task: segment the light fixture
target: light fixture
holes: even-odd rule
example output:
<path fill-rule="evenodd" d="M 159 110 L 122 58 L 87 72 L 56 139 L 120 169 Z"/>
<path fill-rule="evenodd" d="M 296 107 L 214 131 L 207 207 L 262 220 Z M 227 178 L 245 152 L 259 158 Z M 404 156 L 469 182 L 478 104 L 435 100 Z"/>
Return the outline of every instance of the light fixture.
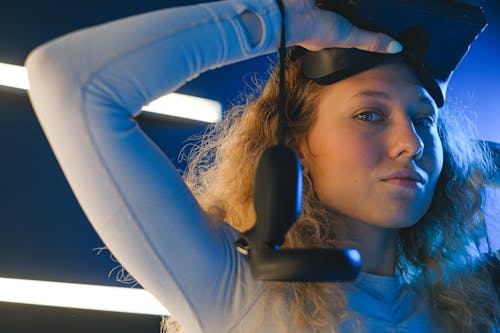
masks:
<path fill-rule="evenodd" d="M 203 98 L 181 94 L 175 93 L 171 93 L 155 100 L 142 108 L 142 110 L 177 117 L 191 119 L 209 123 L 215 123 L 219 121 L 221 117 L 221 104 L 215 101 Z"/>
<path fill-rule="evenodd" d="M 176 93 L 172 93 L 161 97 L 142 108 L 142 110 L 170 116 L 195 120 L 203 122 L 213 123 L 218 122 L 221 118 L 221 112 L 222 106 L 219 102 L 203 98 Z M 22 66 L 0 63 L 0 85 L 20 89 L 29 90 L 29 82 L 26 69 Z"/>
<path fill-rule="evenodd" d="M 170 314 L 150 293 L 142 289 L 104 286 L 69 283 L 20 279 L 4 278 L 0 278 L 0 301 L 6 302 L 61 307 L 74 308 L 92 310 L 155 315 L 165 315 L 169 316 Z"/>
<path fill-rule="evenodd" d="M 29 83 L 27 73 L 25 68 L 21 66 L 14 65 L 2 63 L 0 63 L 0 85 L 20 89 L 29 90 Z"/>

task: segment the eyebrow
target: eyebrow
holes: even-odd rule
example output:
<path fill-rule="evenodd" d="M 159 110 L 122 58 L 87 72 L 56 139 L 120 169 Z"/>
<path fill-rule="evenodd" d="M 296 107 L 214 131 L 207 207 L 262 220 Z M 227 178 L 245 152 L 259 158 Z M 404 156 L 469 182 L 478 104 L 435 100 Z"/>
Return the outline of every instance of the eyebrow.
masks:
<path fill-rule="evenodd" d="M 358 93 L 352 96 L 350 97 L 352 98 L 361 97 L 365 96 L 368 97 L 374 97 L 376 98 L 390 100 L 391 96 L 387 93 L 383 91 L 370 90 L 366 90 Z M 419 102 L 423 103 L 427 103 L 433 105 L 433 101 L 430 97 L 423 95 L 420 91 L 419 94 Z"/>
<path fill-rule="evenodd" d="M 366 90 L 361 92 L 360 92 L 350 97 L 353 98 L 366 96 L 369 97 L 373 97 L 385 99 L 390 99 L 390 95 L 385 92 L 381 91 Z"/>

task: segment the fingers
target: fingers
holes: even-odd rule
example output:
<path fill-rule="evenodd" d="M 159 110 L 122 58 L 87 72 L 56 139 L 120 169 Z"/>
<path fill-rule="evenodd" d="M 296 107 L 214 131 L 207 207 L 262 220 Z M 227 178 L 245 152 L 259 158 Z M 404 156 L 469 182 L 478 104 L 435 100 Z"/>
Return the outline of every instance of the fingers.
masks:
<path fill-rule="evenodd" d="M 355 26 L 345 18 L 339 14 L 326 10 L 320 9 L 313 5 L 314 1 L 308 0 L 288 0 L 289 8 L 288 16 L 291 42 L 295 41 L 296 44 L 310 50 L 318 50 L 326 48 L 338 47 L 343 48 L 355 48 L 372 52 L 387 53 L 397 53 L 402 51 L 402 45 L 391 37 L 383 33 L 368 31 Z"/>
<path fill-rule="evenodd" d="M 383 53 L 396 53 L 401 52 L 403 48 L 402 45 L 391 37 L 385 34 L 368 31 L 361 29 L 349 23 L 352 27 L 346 33 L 344 41 L 338 43 L 337 47 L 354 48 L 367 51 Z"/>

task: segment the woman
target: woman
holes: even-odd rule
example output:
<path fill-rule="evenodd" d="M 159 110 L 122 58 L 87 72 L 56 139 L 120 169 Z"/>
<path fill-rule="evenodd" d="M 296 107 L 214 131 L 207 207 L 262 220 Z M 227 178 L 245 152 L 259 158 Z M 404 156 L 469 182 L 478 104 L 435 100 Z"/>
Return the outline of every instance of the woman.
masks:
<path fill-rule="evenodd" d="M 186 332 L 350 332 L 354 330 L 376 332 L 397 328 L 410 331 L 493 331 L 499 313 L 490 278 L 470 250 L 486 237 L 481 212 L 481 176 L 488 163 L 459 156 L 436 104 L 410 69 L 395 59 L 323 88 L 304 78 L 298 71 L 299 60 L 294 60 L 287 69 L 287 88 L 292 104 L 298 109 L 290 125 L 288 142 L 300 156 L 306 177 L 303 215 L 287 236 L 286 247 L 355 245 L 364 257 L 363 272 L 357 282 L 346 284 L 277 284 L 253 280 L 244 257 L 235 252 L 234 240 L 255 221 L 251 198 L 255 161 L 264 148 L 275 142 L 277 89 L 276 76 L 271 78 L 261 97 L 227 117 L 216 138 L 202 144 L 186 176 L 191 192 L 165 155 L 147 138 L 134 121 L 142 105 L 174 89 L 205 70 L 274 51 L 279 43 L 280 15 L 274 0 L 238 0 L 165 10 L 132 17 L 65 36 L 35 50 L 27 60 L 33 106 L 52 147 L 82 207 L 101 238 L 127 270 L 174 314 Z M 287 43 L 315 50 L 330 47 L 354 47 L 370 51 L 397 53 L 402 47 L 386 35 L 359 30 L 334 13 L 320 10 L 309 0 L 286 1 Z"/>

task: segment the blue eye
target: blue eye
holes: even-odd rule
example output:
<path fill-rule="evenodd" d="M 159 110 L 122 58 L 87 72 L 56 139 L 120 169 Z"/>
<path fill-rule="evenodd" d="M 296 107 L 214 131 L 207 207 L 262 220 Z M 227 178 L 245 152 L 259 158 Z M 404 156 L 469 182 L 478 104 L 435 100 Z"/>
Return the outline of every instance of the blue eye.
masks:
<path fill-rule="evenodd" d="M 433 126 L 435 122 L 433 117 L 429 116 L 424 116 L 426 117 L 420 117 L 413 120 L 413 122 L 416 126 L 424 128 L 429 128 Z"/>
<path fill-rule="evenodd" d="M 383 120 L 383 116 L 379 113 L 381 112 L 373 111 L 363 111 L 365 112 L 358 113 L 354 118 L 364 122 L 377 122 Z"/>

